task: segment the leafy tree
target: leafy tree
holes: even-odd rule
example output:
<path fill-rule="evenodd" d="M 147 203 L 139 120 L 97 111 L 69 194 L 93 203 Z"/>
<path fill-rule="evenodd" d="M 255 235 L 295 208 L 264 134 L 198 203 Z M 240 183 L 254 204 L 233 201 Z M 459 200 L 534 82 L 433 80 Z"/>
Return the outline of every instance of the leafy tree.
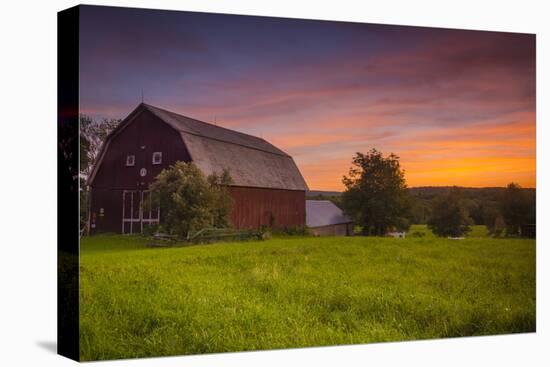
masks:
<path fill-rule="evenodd" d="M 79 118 L 80 124 L 80 172 L 81 176 L 87 177 L 90 173 L 93 166 L 96 163 L 100 149 L 108 134 L 118 126 L 121 121 L 120 119 L 104 119 L 100 121 L 96 121 L 87 115 L 81 114 Z"/>
<path fill-rule="evenodd" d="M 96 122 L 88 116 L 81 114 L 79 117 L 79 138 L 80 142 L 79 151 L 79 180 L 80 184 L 79 188 L 80 202 L 80 229 L 86 228 L 88 221 L 89 209 L 89 194 L 85 182 L 97 160 L 100 149 L 108 134 L 119 124 L 121 120 L 115 119 L 104 119 L 100 122 Z"/>
<path fill-rule="evenodd" d="M 233 181 L 228 170 L 223 170 L 221 174 L 214 173 L 208 176 L 207 179 L 214 196 L 213 226 L 218 227 L 225 227 L 230 226 L 229 216 L 232 206 L 232 200 L 227 191 L 227 186 L 233 183 Z"/>
<path fill-rule="evenodd" d="M 425 199 L 421 197 L 411 195 L 411 192 L 409 191 L 411 206 L 411 212 L 412 216 L 411 219 L 412 223 L 417 224 L 426 224 L 430 216 L 431 212 L 431 206 L 430 201 Z"/>
<path fill-rule="evenodd" d="M 486 226 L 490 234 L 495 234 L 498 229 L 501 235 L 505 228 L 499 226 L 504 224 L 504 220 L 500 214 L 500 211 L 498 205 L 490 205 L 492 206 L 487 206 L 484 210 L 483 222 Z"/>
<path fill-rule="evenodd" d="M 428 222 L 428 226 L 435 235 L 443 237 L 451 236 L 452 237 L 461 237 L 471 230 L 470 226 L 472 222 L 462 196 L 460 189 L 453 187 L 447 194 L 443 194 L 433 200 L 432 215 Z"/>
<path fill-rule="evenodd" d="M 465 204 L 468 210 L 470 216 L 472 220 L 475 225 L 481 225 L 485 224 L 484 218 L 485 214 L 485 208 L 483 204 L 479 200 L 471 198 L 465 200 Z"/>
<path fill-rule="evenodd" d="M 520 185 L 515 183 L 510 183 L 502 195 L 500 203 L 500 211 L 506 224 L 506 235 L 513 236 L 520 235 L 521 229 L 521 225 L 527 223 L 530 218 L 530 210 L 529 199 L 525 191 L 521 189 Z"/>
<path fill-rule="evenodd" d="M 504 232 L 506 228 L 506 224 L 502 216 L 500 215 L 495 218 L 495 221 L 493 225 L 490 229 L 490 233 L 494 236 L 496 237 L 500 237 Z"/>
<path fill-rule="evenodd" d="M 377 149 L 372 149 L 367 154 L 357 153 L 353 160 L 348 176 L 343 176 L 343 182 L 346 188 L 342 195 L 341 204 L 345 212 L 352 217 L 356 224 L 362 227 L 363 234 L 370 235 L 383 235 L 390 229 L 407 230 L 410 224 L 410 203 L 403 171 L 400 167 L 399 157 L 392 153 L 385 158 Z"/>
<path fill-rule="evenodd" d="M 160 228 L 169 233 L 183 237 L 187 235 L 189 231 L 193 231 L 208 227 L 225 227 L 229 225 L 229 215 L 232 203 L 225 186 L 232 182 L 228 171 L 224 171 L 220 175 L 214 174 L 207 177 L 192 163 L 178 162 L 161 172 L 150 186 L 151 192 L 157 199 L 162 209 Z"/>

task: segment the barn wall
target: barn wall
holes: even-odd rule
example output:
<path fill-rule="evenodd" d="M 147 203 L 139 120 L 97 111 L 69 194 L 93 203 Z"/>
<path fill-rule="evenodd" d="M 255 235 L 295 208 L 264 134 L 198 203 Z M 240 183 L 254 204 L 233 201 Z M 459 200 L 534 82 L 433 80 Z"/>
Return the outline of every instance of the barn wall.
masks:
<path fill-rule="evenodd" d="M 122 194 L 123 190 L 113 189 L 105 189 L 97 188 L 92 191 L 91 210 L 91 220 L 92 227 L 91 229 L 92 233 L 107 232 L 121 233 L 122 217 Z M 103 207 L 103 214 L 101 214 L 101 210 Z"/>
<path fill-rule="evenodd" d="M 93 188 L 135 189 L 146 188 L 162 169 L 178 161 L 190 161 L 190 157 L 179 133 L 147 110 L 137 115 L 134 120 L 117 135 L 113 137 L 106 152 L 93 183 Z M 152 165 L 152 154 L 157 151 L 162 152 L 162 165 Z M 126 156 L 135 154 L 135 166 L 126 167 Z M 139 173 L 141 168 L 148 170 L 146 177 L 141 177 Z"/>
<path fill-rule="evenodd" d="M 147 189 L 149 185 L 162 169 L 178 161 L 190 161 L 189 155 L 179 133 L 147 110 L 136 116 L 134 120 L 117 135 L 113 137 L 105 154 L 92 185 L 91 212 L 91 217 L 96 219 L 96 227 L 91 229 L 92 233 L 103 232 L 121 232 L 122 220 L 122 190 L 142 190 Z M 152 154 L 157 151 L 162 152 L 162 165 L 152 165 Z M 126 167 L 126 157 L 129 153 L 135 155 L 135 166 Z M 148 171 L 146 177 L 141 177 L 139 172 L 142 167 Z M 99 214 L 103 207 L 103 215 Z"/>
<path fill-rule="evenodd" d="M 229 187 L 229 192 L 233 200 L 233 207 L 231 215 L 231 220 L 234 227 L 242 229 L 247 228 L 258 228 L 264 225 L 269 227 L 271 216 L 274 219 L 273 228 L 285 228 L 305 225 L 305 191 L 270 189 L 242 187 Z"/>
<path fill-rule="evenodd" d="M 239 229 L 254 228 L 270 225 L 270 218 L 273 214 L 275 228 L 285 228 L 305 225 L 305 191 L 278 190 L 255 188 L 229 187 L 229 192 L 233 200 L 233 206 L 231 214 L 231 221 L 234 227 Z M 122 220 L 122 189 L 108 189 L 96 188 L 92 193 L 92 204 L 91 209 L 92 221 L 95 225 L 91 233 L 108 232 L 121 233 Z"/>
<path fill-rule="evenodd" d="M 343 223 L 345 224 L 326 225 L 328 226 L 316 227 L 310 228 L 311 233 L 316 236 L 344 236 L 351 235 L 352 231 L 352 225 L 348 223 L 349 224 Z"/>

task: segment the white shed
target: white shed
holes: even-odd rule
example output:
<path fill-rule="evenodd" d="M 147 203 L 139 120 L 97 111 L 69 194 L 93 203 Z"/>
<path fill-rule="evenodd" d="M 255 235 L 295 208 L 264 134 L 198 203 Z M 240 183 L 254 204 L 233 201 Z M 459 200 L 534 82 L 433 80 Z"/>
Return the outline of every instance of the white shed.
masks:
<path fill-rule="evenodd" d="M 312 233 L 317 236 L 348 236 L 353 234 L 353 224 L 351 219 L 342 212 L 343 211 L 330 201 L 326 200 L 306 200 L 306 223 Z"/>

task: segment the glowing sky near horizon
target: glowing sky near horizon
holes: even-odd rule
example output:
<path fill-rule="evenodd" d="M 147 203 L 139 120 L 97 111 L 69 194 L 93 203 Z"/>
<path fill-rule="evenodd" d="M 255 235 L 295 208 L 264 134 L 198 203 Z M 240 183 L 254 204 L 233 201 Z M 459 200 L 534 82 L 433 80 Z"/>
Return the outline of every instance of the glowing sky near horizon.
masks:
<path fill-rule="evenodd" d="M 140 103 L 142 89 L 147 103 L 208 122 L 262 137 L 292 155 L 311 190 L 343 190 L 342 176 L 347 173 L 353 154 L 375 148 L 386 154 L 393 152 L 399 156 L 409 186 L 455 185 L 476 187 L 503 186 L 512 181 L 526 187 L 536 187 L 535 130 L 535 35 L 285 19 L 99 7 L 84 7 L 81 11 L 80 79 L 81 83 L 80 105 L 82 112 L 96 118 L 123 118 Z"/>

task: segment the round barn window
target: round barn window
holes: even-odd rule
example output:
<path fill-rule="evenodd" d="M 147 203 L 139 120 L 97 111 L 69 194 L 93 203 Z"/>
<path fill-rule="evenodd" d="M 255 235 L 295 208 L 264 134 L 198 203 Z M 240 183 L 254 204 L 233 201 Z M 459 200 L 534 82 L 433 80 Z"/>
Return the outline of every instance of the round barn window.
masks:
<path fill-rule="evenodd" d="M 146 176 L 147 172 L 146 168 L 141 168 L 140 171 L 140 176 L 142 177 Z"/>

